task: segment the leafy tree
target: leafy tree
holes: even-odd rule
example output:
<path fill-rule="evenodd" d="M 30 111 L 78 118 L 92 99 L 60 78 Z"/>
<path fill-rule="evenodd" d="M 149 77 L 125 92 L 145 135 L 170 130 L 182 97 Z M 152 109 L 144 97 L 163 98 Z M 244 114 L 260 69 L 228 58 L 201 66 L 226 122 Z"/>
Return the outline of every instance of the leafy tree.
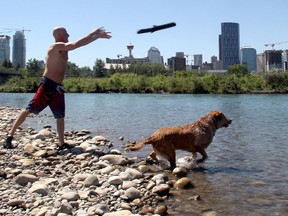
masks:
<path fill-rule="evenodd" d="M 69 61 L 67 63 L 66 75 L 68 76 L 75 77 L 79 77 L 80 73 L 80 69 L 79 68 L 76 64 Z"/>
<path fill-rule="evenodd" d="M 248 75 L 249 73 L 248 69 L 246 65 L 241 65 L 237 64 L 239 65 L 233 65 L 228 67 L 228 74 L 234 74 L 238 76 Z"/>
<path fill-rule="evenodd" d="M 82 77 L 92 77 L 93 76 L 93 72 L 90 67 L 86 66 L 79 68 L 79 72 L 80 72 L 79 76 Z"/>
<path fill-rule="evenodd" d="M 29 76 L 37 76 L 40 71 L 41 71 L 41 66 L 40 68 L 39 63 L 35 58 L 33 59 L 29 59 L 27 63 L 26 62 L 27 74 Z"/>
<path fill-rule="evenodd" d="M 3 67 L 8 68 L 13 68 L 13 64 L 12 63 L 10 60 L 8 61 L 7 62 L 6 58 L 2 64 Z"/>
<path fill-rule="evenodd" d="M 94 73 L 95 77 L 105 77 L 107 69 L 106 71 L 105 67 L 105 63 L 104 61 L 100 59 L 96 59 L 95 64 L 93 68 Z"/>

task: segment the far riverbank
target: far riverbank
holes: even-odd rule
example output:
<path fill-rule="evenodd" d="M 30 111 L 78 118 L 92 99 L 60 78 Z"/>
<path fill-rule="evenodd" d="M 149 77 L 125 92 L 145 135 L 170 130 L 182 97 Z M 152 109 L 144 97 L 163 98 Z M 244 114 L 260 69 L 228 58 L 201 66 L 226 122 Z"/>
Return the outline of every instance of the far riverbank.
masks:
<path fill-rule="evenodd" d="M 100 78 L 90 77 L 66 77 L 63 84 L 65 90 L 69 93 L 145 93 L 196 94 L 279 94 L 288 93 L 288 72 L 283 72 L 279 73 L 275 72 L 271 72 L 264 74 L 250 74 L 244 75 L 232 74 L 224 75 L 204 73 L 198 74 L 185 71 L 183 72 L 176 72 L 175 74 L 167 76 L 163 75 L 149 76 L 133 74 L 122 74 L 116 73 L 109 77 Z M 39 82 L 39 77 L 14 77 L 1 86 L 0 84 L 0 92 L 25 93 L 35 92 Z"/>

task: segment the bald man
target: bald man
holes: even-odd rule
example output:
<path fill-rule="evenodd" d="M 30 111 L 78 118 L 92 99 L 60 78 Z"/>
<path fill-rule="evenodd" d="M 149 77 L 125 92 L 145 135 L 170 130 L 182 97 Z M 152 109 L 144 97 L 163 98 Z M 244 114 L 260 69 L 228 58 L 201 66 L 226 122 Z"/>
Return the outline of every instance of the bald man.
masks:
<path fill-rule="evenodd" d="M 43 76 L 41 79 L 38 89 L 33 98 L 25 109 L 21 111 L 21 112 L 15 121 L 7 136 L 3 147 L 7 149 L 11 149 L 15 148 L 12 143 L 13 136 L 16 130 L 25 120 L 30 113 L 38 114 L 45 108 L 49 106 L 56 121 L 59 144 L 59 151 L 70 147 L 64 140 L 64 128 L 65 106 L 64 94 L 65 92 L 62 86 L 68 59 L 68 51 L 70 51 L 86 45 L 100 38 L 109 39 L 111 38 L 110 32 L 106 32 L 102 27 L 94 30 L 89 34 L 74 42 L 68 42 L 69 35 L 64 27 L 56 27 L 53 31 L 53 35 L 56 41 L 48 48 L 48 52 L 46 58 L 46 64 Z"/>

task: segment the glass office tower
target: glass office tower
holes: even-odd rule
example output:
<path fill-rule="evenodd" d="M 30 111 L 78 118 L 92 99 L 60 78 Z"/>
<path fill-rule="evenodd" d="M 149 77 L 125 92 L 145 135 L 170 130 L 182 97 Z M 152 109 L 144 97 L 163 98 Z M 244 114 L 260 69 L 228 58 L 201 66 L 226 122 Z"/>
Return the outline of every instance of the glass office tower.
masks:
<path fill-rule="evenodd" d="M 12 55 L 13 55 L 12 61 L 14 66 L 20 66 L 21 68 L 25 67 L 26 61 L 26 42 L 24 34 L 22 31 L 16 31 L 15 35 L 13 37 L 13 51 Z"/>
<path fill-rule="evenodd" d="M 219 37 L 219 57 L 222 62 L 222 65 L 223 69 L 227 69 L 230 65 L 240 64 L 240 42 L 239 25 L 238 23 L 224 22 L 226 23 L 221 23 L 221 34 Z"/>

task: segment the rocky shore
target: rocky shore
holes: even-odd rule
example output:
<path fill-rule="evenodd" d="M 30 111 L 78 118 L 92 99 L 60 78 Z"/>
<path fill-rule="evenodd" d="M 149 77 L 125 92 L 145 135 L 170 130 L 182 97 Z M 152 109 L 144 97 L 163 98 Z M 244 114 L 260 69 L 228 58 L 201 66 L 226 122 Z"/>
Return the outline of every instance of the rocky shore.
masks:
<path fill-rule="evenodd" d="M 54 216 L 75 215 L 79 216 L 98 215 L 110 216 L 143 215 L 169 215 L 170 208 L 164 202 L 180 190 L 193 187 L 192 182 L 186 177 L 187 171 L 184 167 L 177 168 L 172 172 L 166 171 L 159 167 L 147 164 L 146 160 L 142 161 L 137 158 L 126 156 L 121 149 L 116 149 L 114 143 L 101 136 L 92 137 L 90 132 L 86 130 L 65 132 L 65 139 L 72 148 L 57 152 L 57 135 L 50 125 L 44 125 L 42 130 L 36 131 L 32 128 L 19 128 L 14 136 L 13 144 L 16 148 L 9 150 L 2 147 L 7 131 L 15 117 L 21 110 L 8 107 L 0 107 L 0 134 L 1 138 L 0 149 L 0 215 L 17 215 Z M 196 196 L 191 199 L 199 200 L 200 196 Z"/>

